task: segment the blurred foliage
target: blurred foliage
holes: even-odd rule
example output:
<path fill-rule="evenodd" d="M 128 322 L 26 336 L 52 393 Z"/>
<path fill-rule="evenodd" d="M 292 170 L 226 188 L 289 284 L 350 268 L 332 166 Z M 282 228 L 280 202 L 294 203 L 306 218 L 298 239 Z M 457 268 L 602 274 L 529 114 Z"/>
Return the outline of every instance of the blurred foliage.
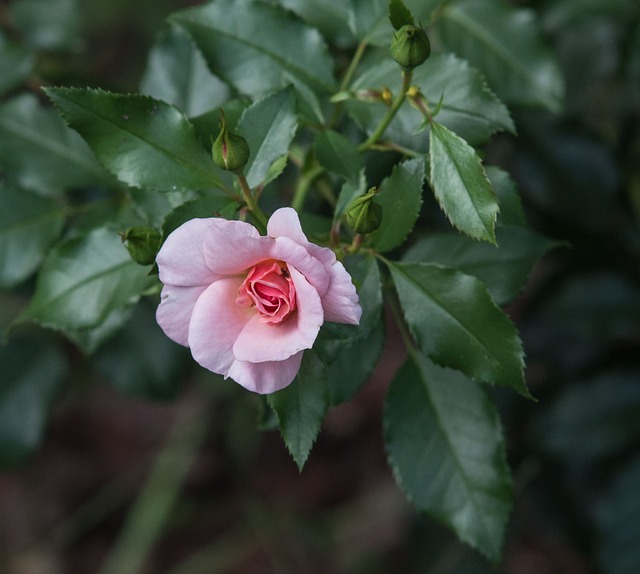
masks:
<path fill-rule="evenodd" d="M 430 30 L 434 51 L 447 44 L 454 53 L 429 60 L 433 81 L 446 66 L 455 66 L 467 85 L 489 84 L 480 104 L 493 114 L 494 124 L 470 126 L 468 138 L 484 145 L 483 155 L 512 174 L 524 203 L 509 200 L 510 179 L 500 170 L 490 173 L 503 207 L 495 234 L 510 246 L 496 257 L 492 246 L 452 235 L 434 201 L 426 199 L 420 220 L 443 232 L 417 241 L 404 256 L 408 263 L 427 254 L 485 281 L 494 300 L 506 305 L 520 329 L 527 355 L 527 382 L 538 403 L 529 404 L 498 389 L 494 392 L 505 428 L 509 462 L 514 470 L 516 498 L 500 572 L 636 574 L 640 567 L 639 507 L 640 399 L 640 8 L 635 0 L 533 0 L 497 4 L 456 0 L 444 19 L 434 18 L 447 2 L 407 2 Z M 158 332 L 151 305 L 131 306 L 147 276 L 132 267 L 132 276 L 116 275 L 108 297 L 121 297 L 123 305 L 96 329 L 87 317 L 105 312 L 99 305 L 78 310 L 53 305 L 50 327 L 73 329 L 75 346 L 53 332 L 22 325 L 0 349 L 0 463 L 5 483 L 35 490 L 53 486 L 48 474 L 59 462 L 49 453 L 86 428 L 111 433 L 107 439 L 118 445 L 121 402 L 101 406 L 117 421 L 104 426 L 85 415 L 78 430 L 72 413 L 89 408 L 96 387 L 109 386 L 133 397 L 172 399 L 196 421 L 186 432 L 171 434 L 127 522 L 126 511 L 144 477 L 137 466 L 158 449 L 175 414 L 167 405 L 163 424 L 149 428 L 161 435 L 147 451 L 120 438 L 133 454 L 122 456 L 130 468 L 106 467 L 85 494 L 85 507 L 68 495 L 63 509 L 38 518 L 34 537 L 16 546 L 0 538 L 0 571 L 19 572 L 19 562 L 50 564 L 50 572 L 90 572 L 114 546 L 111 565 L 122 559 L 137 531 L 150 533 L 131 564 L 147 560 L 154 572 L 330 572 L 489 573 L 491 566 L 438 525 L 410 514 L 382 478 L 379 418 L 380 398 L 366 387 L 348 411 L 353 436 L 336 431 L 320 441 L 303 476 L 273 467 L 290 465 L 277 442 L 249 430 L 255 422 L 255 401 L 216 387 Z M 94 220 L 158 224 L 176 203 L 170 193 L 161 198 L 118 187 L 86 146 L 44 102 L 41 87 L 56 84 L 97 87 L 123 92 L 141 91 L 177 104 L 194 117 L 227 100 L 228 88 L 206 72 L 204 57 L 183 34 L 162 24 L 170 13 L 188 3 L 171 0 L 114 1 L 58 0 L 14 0 L 0 5 L 0 199 L 24 208 L 0 213 L 0 326 L 4 331 L 25 308 L 51 296 L 39 288 L 33 274 L 46 258 L 65 259 L 79 233 L 95 228 Z M 363 21 L 363 2 L 277 1 L 318 28 L 338 53 L 352 51 L 357 36 L 383 46 L 388 23 Z M 348 377 L 354 395 L 370 373 L 356 360 L 382 345 L 384 324 L 371 320 L 371 347 L 350 338 L 346 353 L 321 345 L 318 352 L 334 353 L 331 378 Z M 521 49 L 535 16 L 541 24 L 546 45 L 533 54 Z M 106 273 L 128 260 L 86 261 L 88 276 Z M 535 260 L 554 244 L 537 232 L 564 243 L 538 264 L 525 291 L 516 298 Z M 365 58 L 358 81 L 386 76 L 385 66 L 371 67 Z M 162 483 L 163 469 L 195 465 L 193 480 L 176 471 Z M 351 115 L 363 126 L 378 122 L 350 102 Z M 318 141 L 318 158 L 335 157 L 335 142 Z M 310 97 L 305 112 L 311 121 L 324 113 Z M 202 116 L 193 120 L 207 134 L 218 120 Z M 171 217 L 193 217 L 198 208 L 186 203 Z M 332 405 L 350 399 L 328 382 Z M 245 104 L 235 100 L 226 118 L 235 123 Z M 125 252 L 97 235 L 93 237 L 117 258 Z M 495 279 L 497 263 L 513 262 L 507 277 Z M 332 83 L 329 68 L 316 71 L 316 83 Z M 403 369 L 436 368 L 417 357 Z M 458 109 L 444 107 L 440 117 L 455 123 Z M 482 29 L 491 29 L 500 40 L 488 46 Z M 427 492 L 422 507 L 437 506 L 439 497 Z M 549 50 L 560 67 L 544 67 Z M 0 536 L 7 532 L 7 511 L 0 519 Z M 93 544 L 99 557 L 80 559 Z M 514 126 L 518 136 L 491 133 Z M 521 82 L 508 82 L 514 69 L 521 70 Z M 390 457 L 415 456 L 392 447 Z M 495 94 L 511 104 L 512 119 Z M 53 411 L 54 422 L 48 441 L 45 434 Z M 213 209 L 224 210 L 224 201 L 213 199 Z M 99 213 L 83 209 L 87 197 Z M 455 443 L 441 455 L 454 458 Z M 397 237 L 379 239 L 393 248 Z M 522 227 L 524 215 L 536 233 Z M 118 201 L 103 189 L 114 186 Z M 456 469 L 458 485 L 467 469 Z M 273 87 L 250 84 L 247 91 Z M 372 271 L 363 264 L 362 282 Z M 80 352 L 101 348 L 89 358 Z"/>

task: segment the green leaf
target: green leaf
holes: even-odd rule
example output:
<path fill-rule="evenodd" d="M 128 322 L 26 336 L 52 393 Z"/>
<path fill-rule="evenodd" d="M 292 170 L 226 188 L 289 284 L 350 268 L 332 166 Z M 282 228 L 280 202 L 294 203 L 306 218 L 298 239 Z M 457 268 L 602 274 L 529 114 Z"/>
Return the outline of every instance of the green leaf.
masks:
<path fill-rule="evenodd" d="M 617 475 L 596 507 L 596 525 L 599 532 L 597 553 L 601 571 L 606 574 L 636 574 L 640 569 L 640 522 L 637 518 L 640 512 L 640 498 L 638 494 L 638 485 L 640 481 L 640 458 L 637 456 Z"/>
<path fill-rule="evenodd" d="M 327 129 L 320 132 L 315 139 L 314 144 L 315 153 L 319 163 L 328 171 L 342 176 L 346 179 L 355 182 L 362 167 L 362 159 L 359 153 L 356 145 L 344 136 L 335 131 Z"/>
<path fill-rule="evenodd" d="M 382 353 L 385 341 L 385 328 L 383 320 L 378 322 L 368 336 L 351 339 L 339 346 L 339 350 L 331 357 L 331 361 L 326 365 L 327 371 L 329 401 L 332 406 L 338 405 L 348 401 L 358 392 L 374 372 Z"/>
<path fill-rule="evenodd" d="M 350 29 L 355 37 L 368 44 L 379 46 L 388 46 L 391 40 L 392 28 L 388 16 L 388 0 L 349 0 L 349 6 L 348 23 Z"/>
<path fill-rule="evenodd" d="M 327 410 L 328 404 L 326 372 L 324 366 L 313 351 L 307 350 L 304 354 L 300 370 L 292 383 L 287 387 L 268 396 L 268 401 L 276 414 L 282 437 L 299 470 L 303 468 L 318 433 Z"/>
<path fill-rule="evenodd" d="M 137 301 L 148 280 L 146 268 L 138 265 L 131 260 L 117 233 L 108 229 L 103 228 L 94 230 L 86 236 L 74 237 L 56 246 L 45 260 L 39 275 L 34 296 L 27 307 L 17 319 L 17 323 L 32 321 L 57 330 L 70 331 L 98 326 L 114 310 Z"/>
<path fill-rule="evenodd" d="M 210 157 L 197 140 L 193 126 L 185 116 L 173 106 L 146 96 L 113 94 L 101 90 L 58 88 L 47 88 L 46 92 L 69 123 L 88 143 L 102 164 L 122 182 L 135 187 L 146 187 L 163 191 L 194 190 L 230 187 L 231 176 L 215 167 Z"/>
<path fill-rule="evenodd" d="M 497 411 L 482 389 L 458 373 L 437 367 L 421 354 L 415 351 L 396 376 L 389 388 L 384 411 L 384 431 L 387 454 L 397 482 L 408 498 L 416 507 L 452 528 L 460 539 L 471 545 L 495 563 L 499 560 L 507 521 L 512 503 L 510 472 L 506 460 L 504 439 Z"/>
<path fill-rule="evenodd" d="M 61 235 L 65 220 L 64 212 L 52 200 L 40 197 L 26 191 L 16 189 L 0 183 L 0 203 L 3 207 L 0 211 L 0 288 L 10 288 L 30 276 L 40 265 L 51 246 Z"/>
<path fill-rule="evenodd" d="M 508 173 L 494 166 L 486 166 L 485 171 L 499 200 L 500 210 L 498 218 L 499 223 L 506 225 L 519 225 L 525 227 L 526 221 L 522 203 L 515 184 Z"/>
<path fill-rule="evenodd" d="M 6 39 L 4 34 L 0 33 L 0 96 L 3 96 L 19 86 L 28 78 L 32 71 L 35 63 L 35 56 L 32 52 L 17 44 Z"/>
<path fill-rule="evenodd" d="M 26 42 L 37 49 L 76 52 L 83 48 L 84 43 L 81 37 L 81 18 L 82 10 L 76 0 L 17 0 L 11 4 L 10 11 L 13 22 L 20 31 Z"/>
<path fill-rule="evenodd" d="M 188 355 L 186 349 L 175 344 L 165 336 L 155 320 L 154 310 L 142 304 L 137 306 L 134 315 L 120 335 L 110 341 L 94 356 L 92 361 L 96 368 L 105 378 L 108 383 L 120 392 L 131 396 L 155 400 L 167 400 L 175 397 L 185 379 L 179 371 Z"/>
<path fill-rule="evenodd" d="M 349 37 L 349 28 L 347 23 L 348 15 L 348 4 L 341 2 L 335 2 L 335 0 L 278 0 L 278 3 L 296 14 L 314 28 L 318 29 L 323 36 L 342 45 Z"/>
<path fill-rule="evenodd" d="M 382 252 L 388 251 L 402 244 L 413 228 L 418 218 L 422 201 L 422 190 L 424 175 L 424 161 L 420 159 L 413 159 L 397 165 L 393 170 L 392 174 L 380 184 L 380 191 L 376 196 L 376 200 L 382 207 L 383 218 L 381 226 L 375 233 L 371 234 L 371 244 L 377 251 Z"/>
<path fill-rule="evenodd" d="M 88 185 L 100 185 L 109 184 L 113 181 L 97 162 L 86 143 L 75 133 L 67 127 L 62 119 L 52 110 L 40 107 L 37 98 L 30 94 L 23 94 L 0 106 L 0 166 L 5 172 L 7 179 L 18 187 L 35 191 L 43 195 L 57 195 L 64 189 Z"/>
<path fill-rule="evenodd" d="M 438 364 L 459 370 L 476 381 L 513 388 L 525 397 L 531 397 L 524 381 L 523 362 L 524 353 L 517 330 L 506 315 L 492 301 L 483 283 L 475 277 L 436 264 L 416 263 L 387 263 L 393 278 L 406 321 L 421 350 Z"/>
<path fill-rule="evenodd" d="M 533 10 L 512 8 L 499 0 L 463 0 L 447 4 L 436 24 L 436 29 L 446 49 L 450 49 L 479 69 L 485 74 L 491 87 L 508 103 L 543 107 L 553 112 L 560 112 L 564 91 L 562 75 L 549 47 L 544 42 Z"/>
<path fill-rule="evenodd" d="M 231 202 L 226 198 L 221 198 L 209 196 L 207 196 L 187 202 L 173 209 L 166 217 L 162 225 L 162 231 L 164 239 L 174 230 L 184 223 L 195 218 L 202 218 L 219 217 L 221 213 Z"/>
<path fill-rule="evenodd" d="M 398 30 L 405 25 L 414 25 L 414 19 L 411 13 L 402 0 L 389 0 L 389 19 L 394 29 Z"/>
<path fill-rule="evenodd" d="M 436 120 L 458 134 L 474 145 L 484 143 L 493 133 L 501 131 L 515 132 L 514 125 L 507 108 L 488 87 L 483 76 L 466 62 L 451 54 L 433 54 L 426 62 L 414 70 L 412 84 L 418 86 L 434 112 L 437 104 L 442 97 L 442 104 Z M 385 132 L 385 138 L 420 152 L 426 152 L 428 141 L 418 129 L 424 120 L 423 114 L 411 106 L 404 105 Z M 380 53 L 374 53 L 372 58 L 352 86 L 352 90 L 380 89 L 387 85 L 395 94 L 401 89 L 401 80 L 396 63 Z M 346 103 L 350 115 L 369 133 L 375 129 L 388 109 L 385 105 L 352 100 Z"/>
<path fill-rule="evenodd" d="M 248 162 L 244 169 L 245 174 L 250 187 L 254 187 L 262 183 L 266 178 L 273 163 L 288 153 L 289 147 L 298 127 L 294 94 L 291 89 L 286 89 L 266 97 L 254 103 L 243 112 L 236 129 L 238 133 L 244 137 L 249 145 L 250 155 Z"/>
<path fill-rule="evenodd" d="M 80 348 L 85 355 L 90 355 L 111 339 L 124 327 L 131 318 L 135 308 L 135 303 L 116 308 L 110 312 L 99 324 L 94 327 L 87 328 L 69 329 L 65 329 L 65 336 L 73 342 L 76 346 Z"/>
<path fill-rule="evenodd" d="M 534 434 L 537 444 L 552 454 L 567 457 L 595 458 L 612 456 L 637 443 L 640 438 L 640 418 L 637 416 L 640 408 L 640 389 L 636 372 L 608 372 L 592 379 L 570 387 L 543 413 L 535 419 Z"/>
<path fill-rule="evenodd" d="M 315 348 L 328 369 L 328 384 L 330 403 L 336 405 L 349 400 L 359 389 L 373 371 L 382 351 L 385 332 L 382 317 L 382 295 L 380 269 L 377 260 L 369 255 L 365 257 L 351 257 L 346 259 L 345 265 L 356 286 L 362 309 L 362 314 L 359 326 L 325 323 Z"/>
<path fill-rule="evenodd" d="M 200 115 L 220 106 L 230 98 L 230 90 L 225 84 L 211 74 L 203 57 L 185 32 L 176 26 L 166 26 L 149 54 L 146 68 L 140 87 L 142 93 L 174 105 L 180 109 L 189 117 Z"/>
<path fill-rule="evenodd" d="M 347 207 L 353 200 L 362 195 L 367 191 L 367 183 L 364 169 L 361 169 L 357 179 L 351 181 L 347 181 L 343 184 L 336 203 L 336 207 L 334 213 L 334 222 L 340 219 L 344 214 Z"/>
<path fill-rule="evenodd" d="M 200 49 L 213 73 L 230 84 L 240 93 L 255 98 L 292 84 L 308 105 L 321 115 L 316 94 L 328 94 L 334 90 L 333 63 L 323 39 L 317 31 L 300 21 L 291 13 L 277 6 L 249 0 L 220 0 L 205 5 L 177 12 L 170 19 L 186 29 Z"/>
<path fill-rule="evenodd" d="M 475 276 L 485 283 L 493 300 L 499 305 L 504 305 L 510 302 L 520 293 L 539 258 L 548 250 L 562 244 L 546 238 L 526 228 L 518 226 L 506 226 L 496 228 L 497 245 L 475 241 L 463 235 L 450 233 L 437 234 L 420 239 L 404 254 L 403 261 L 436 263 L 459 270 L 467 274 Z"/>
<path fill-rule="evenodd" d="M 25 463 L 41 443 L 48 418 L 50 406 L 65 378 L 67 369 L 63 356 L 56 347 L 36 340 L 15 339 L 0 348 L 0 426 L 0 468 L 14 468 Z"/>
<path fill-rule="evenodd" d="M 430 170 L 431 184 L 438 202 L 449 219 L 454 226 L 471 237 L 496 243 L 494 227 L 499 209 L 498 201 L 485 172 L 480 159 L 474 149 L 452 131 L 436 122 L 432 122 L 430 132 Z"/>

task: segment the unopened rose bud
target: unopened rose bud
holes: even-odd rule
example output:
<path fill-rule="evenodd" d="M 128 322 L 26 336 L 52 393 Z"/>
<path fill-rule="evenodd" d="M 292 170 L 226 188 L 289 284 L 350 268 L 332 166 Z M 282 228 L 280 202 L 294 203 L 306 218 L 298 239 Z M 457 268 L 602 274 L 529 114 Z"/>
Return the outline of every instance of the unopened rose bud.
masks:
<path fill-rule="evenodd" d="M 221 109 L 221 129 L 219 134 L 212 146 L 212 157 L 215 164 L 222 169 L 229 171 L 239 171 L 245 166 L 248 160 L 250 152 L 249 147 L 245 139 L 240 135 L 230 132 L 227 128 L 224 114 Z"/>
<path fill-rule="evenodd" d="M 380 204 L 374 202 L 373 199 L 377 192 L 377 188 L 371 188 L 366 194 L 353 200 L 348 206 L 345 213 L 345 219 L 348 225 L 358 234 L 366 234 L 374 232 L 379 228 L 382 221 L 382 208 Z"/>
<path fill-rule="evenodd" d="M 121 236 L 122 241 L 126 243 L 126 247 L 132 259 L 136 262 L 142 265 L 149 265 L 153 263 L 161 243 L 161 235 L 156 229 L 146 226 L 138 226 L 126 230 Z"/>
<path fill-rule="evenodd" d="M 405 25 L 394 33 L 394 38 L 391 44 L 390 53 L 393 59 L 406 71 L 411 70 L 423 63 L 429 57 L 431 50 L 430 43 L 427 35 L 424 29 L 418 26 L 412 25 Z"/>

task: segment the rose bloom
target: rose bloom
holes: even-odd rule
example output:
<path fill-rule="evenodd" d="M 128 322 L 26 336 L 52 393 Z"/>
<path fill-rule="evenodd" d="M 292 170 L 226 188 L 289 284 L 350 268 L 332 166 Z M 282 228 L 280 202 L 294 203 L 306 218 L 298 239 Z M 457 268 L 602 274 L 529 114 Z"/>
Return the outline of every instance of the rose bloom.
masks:
<path fill-rule="evenodd" d="M 357 293 L 349 275 L 332 251 L 309 242 L 303 232 L 296 211 L 290 208 L 281 208 L 274 213 L 267 224 L 267 236 L 260 236 L 256 228 L 245 222 L 217 218 L 193 219 L 183 224 L 168 236 L 157 256 L 160 279 L 164 285 L 157 313 L 157 321 L 166 334 L 177 343 L 189 347 L 195 360 L 206 369 L 232 379 L 249 390 L 263 394 L 272 393 L 289 385 L 298 373 L 304 350 L 311 348 L 324 321 L 358 324 L 361 314 Z"/>

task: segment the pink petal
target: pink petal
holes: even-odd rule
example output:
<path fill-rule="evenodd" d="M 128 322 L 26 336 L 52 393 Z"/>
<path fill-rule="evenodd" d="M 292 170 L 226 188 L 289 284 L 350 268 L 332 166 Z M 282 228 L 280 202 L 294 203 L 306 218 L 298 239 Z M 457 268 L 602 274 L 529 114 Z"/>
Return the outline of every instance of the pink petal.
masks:
<path fill-rule="evenodd" d="M 329 288 L 322 298 L 322 303 L 325 314 L 325 320 L 333 322 L 353 324 L 355 325 L 359 324 L 362 312 L 357 293 L 350 276 L 344 267 L 341 262 L 335 261 L 326 269 L 330 278 Z"/>
<path fill-rule="evenodd" d="M 237 360 L 258 363 L 270 361 L 282 361 L 305 349 L 311 348 L 318 334 L 320 327 L 324 321 L 324 314 L 321 301 L 317 292 L 295 268 L 290 268 L 290 273 L 296 289 L 297 305 L 297 311 L 280 324 L 272 324 L 261 322 L 259 314 L 254 315 L 246 324 L 238 336 L 233 347 L 233 352 Z"/>
<path fill-rule="evenodd" d="M 188 346 L 188 336 L 189 324 L 193 309 L 199 296 L 203 293 L 207 286 L 184 287 L 169 285 L 165 285 L 162 290 L 161 297 L 161 301 L 156 312 L 156 320 L 167 336 L 181 345 Z"/>
<path fill-rule="evenodd" d="M 269 394 L 277 391 L 287 386 L 293 381 L 299 370 L 303 354 L 302 351 L 282 361 L 255 363 L 235 361 L 229 370 L 228 376 L 242 386 L 251 391 L 261 394 Z"/>
<path fill-rule="evenodd" d="M 256 228 L 246 222 L 218 219 L 215 224 L 208 228 L 204 238 L 204 258 L 209 268 L 222 275 L 231 275 L 241 273 L 259 262 L 271 257 L 270 251 L 274 240 L 267 237 L 261 237 Z"/>
<path fill-rule="evenodd" d="M 199 364 L 215 373 L 221 374 L 226 376 L 235 359 L 233 352 L 233 346 L 238 336 L 252 316 L 256 314 L 255 309 L 239 306 L 234 302 L 243 279 L 234 277 L 220 279 L 209 286 L 200 296 L 194 306 L 189 326 L 188 341 L 193 357 Z"/>
<path fill-rule="evenodd" d="M 297 212 L 291 208 L 285 207 L 275 211 L 270 218 L 267 225 L 267 235 L 274 238 L 283 236 L 291 238 L 296 242 L 304 246 L 309 242 L 301 227 L 300 221 Z"/>
<path fill-rule="evenodd" d="M 182 286 L 208 285 L 218 277 L 207 266 L 203 253 L 204 237 L 207 229 L 220 219 L 214 218 L 207 218 L 205 219 L 193 219 L 184 223 L 170 234 L 163 244 L 156 258 L 159 270 L 159 276 L 161 283 Z"/>
<path fill-rule="evenodd" d="M 274 259 L 285 261 L 288 265 L 296 268 L 316 290 L 322 297 L 329 286 L 330 278 L 327 274 L 324 266 L 321 261 L 312 256 L 306 247 L 287 237 L 282 236 L 271 240 L 274 244 L 271 252 Z"/>

